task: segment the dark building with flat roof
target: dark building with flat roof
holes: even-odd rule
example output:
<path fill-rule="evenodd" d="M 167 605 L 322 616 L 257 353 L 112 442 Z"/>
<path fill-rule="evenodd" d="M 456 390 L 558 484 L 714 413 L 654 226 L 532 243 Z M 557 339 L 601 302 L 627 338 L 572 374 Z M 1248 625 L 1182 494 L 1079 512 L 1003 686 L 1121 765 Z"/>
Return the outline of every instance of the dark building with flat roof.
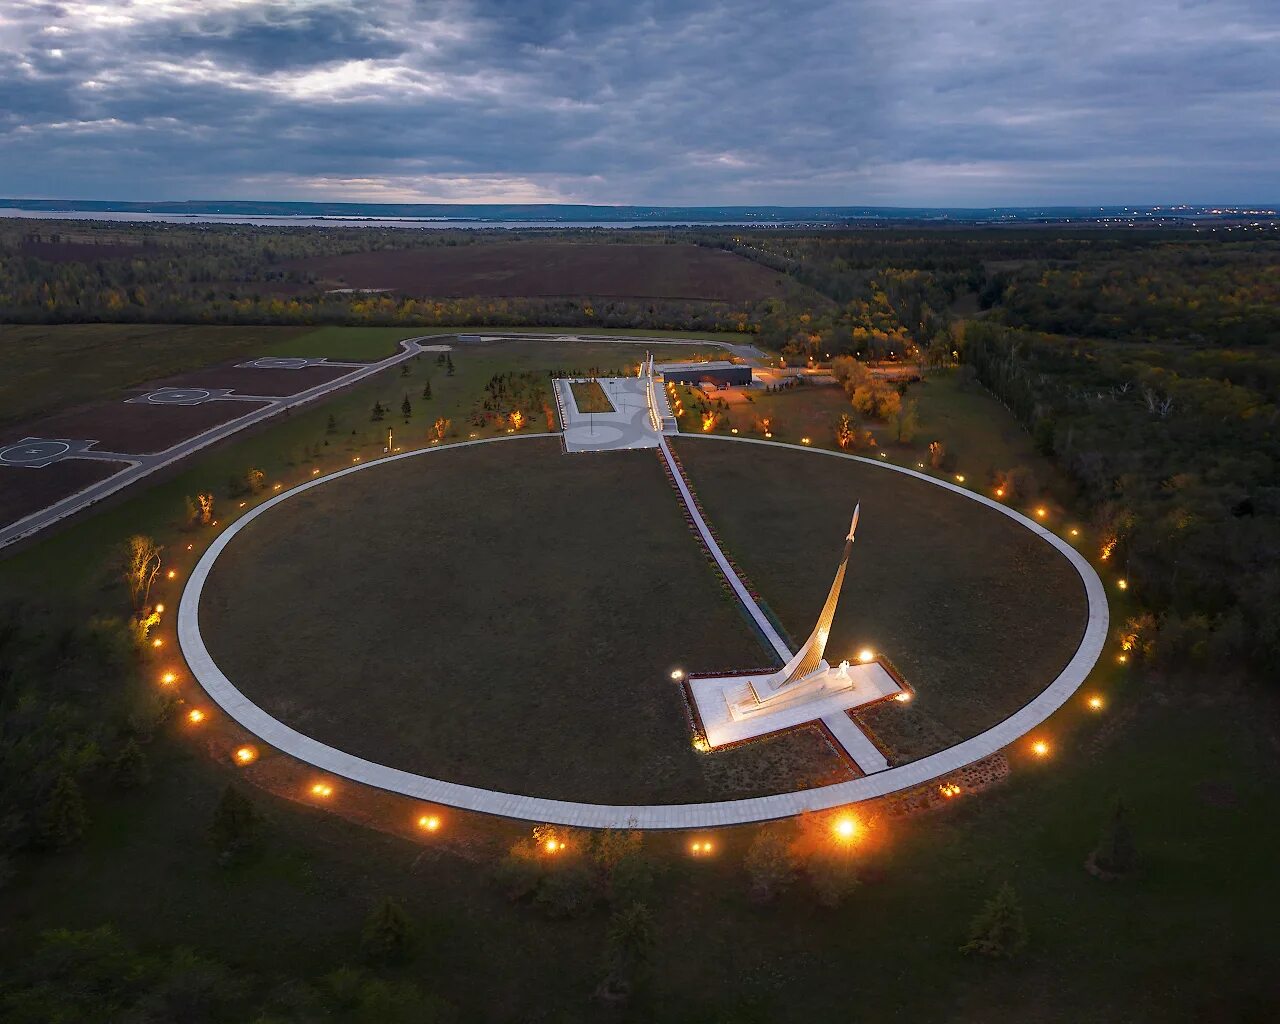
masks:
<path fill-rule="evenodd" d="M 712 361 L 710 362 L 676 363 L 664 365 L 658 365 L 654 368 L 666 382 L 693 385 L 709 384 L 716 387 L 735 386 L 749 386 L 753 380 L 751 366 L 735 364 L 728 361 Z"/>

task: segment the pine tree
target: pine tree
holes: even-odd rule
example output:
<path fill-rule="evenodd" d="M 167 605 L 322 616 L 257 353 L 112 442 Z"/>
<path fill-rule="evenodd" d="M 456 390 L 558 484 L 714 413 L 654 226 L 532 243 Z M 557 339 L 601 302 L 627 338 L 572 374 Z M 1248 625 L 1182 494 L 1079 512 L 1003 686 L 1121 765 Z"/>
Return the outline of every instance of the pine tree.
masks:
<path fill-rule="evenodd" d="M 88 824 L 88 818 L 80 788 L 72 776 L 64 772 L 58 778 L 44 807 L 39 826 L 39 837 L 41 844 L 48 848 L 59 849 L 72 845 L 81 838 Z"/>
<path fill-rule="evenodd" d="M 1127 874 L 1133 870 L 1136 864 L 1136 853 L 1131 832 L 1129 827 L 1127 809 L 1122 800 L 1117 800 L 1111 817 L 1090 859 L 1094 867 L 1108 875 L 1119 876 Z"/>
<path fill-rule="evenodd" d="M 382 420 L 385 414 L 385 409 L 381 406 L 380 402 L 375 402 L 371 412 L 371 421 L 378 421 Z"/>
<path fill-rule="evenodd" d="M 136 740 L 131 737 L 120 749 L 111 762 L 111 775 L 116 785 L 125 789 L 137 788 L 149 781 L 150 771 L 148 759 Z"/>
<path fill-rule="evenodd" d="M 223 863 L 228 864 L 237 859 L 246 857 L 259 847 L 261 839 L 261 818 L 251 801 L 235 786 L 228 784 L 215 810 L 209 832 L 210 838 Z"/>
<path fill-rule="evenodd" d="M 612 1002 L 620 1002 L 628 998 L 634 985 L 644 974 L 649 962 L 654 944 L 655 934 L 652 916 L 647 906 L 642 903 L 634 903 L 614 913 L 610 920 L 607 935 L 607 972 L 598 992 L 602 999 Z"/>
<path fill-rule="evenodd" d="M 969 940 L 961 948 L 961 953 L 982 955 L 997 958 L 1012 958 L 1024 950 L 1029 940 L 1022 908 L 1013 887 L 1007 882 L 1002 884 L 994 897 L 985 904 L 971 924 Z"/>
<path fill-rule="evenodd" d="M 450 352 L 446 357 L 447 375 L 450 376 L 454 375 L 455 369 L 451 354 Z"/>
<path fill-rule="evenodd" d="M 401 376 L 406 377 L 410 375 L 411 369 L 408 363 L 403 363 L 401 367 Z"/>
<path fill-rule="evenodd" d="M 424 384 L 421 397 L 425 400 L 430 400 L 432 397 L 432 391 L 430 378 L 428 378 Z"/>
<path fill-rule="evenodd" d="M 337 423 L 335 418 L 331 413 L 327 419 L 326 431 L 328 434 L 332 434 L 336 432 L 337 428 Z"/>
<path fill-rule="evenodd" d="M 750 878 L 751 897 L 759 902 L 768 902 L 789 886 L 794 879 L 795 864 L 791 853 L 789 839 L 780 826 L 770 825 L 761 828 L 749 846 L 744 862 Z"/>
<path fill-rule="evenodd" d="M 406 423 L 407 423 L 412 414 L 412 407 L 407 392 L 403 398 L 401 409 L 402 415 Z"/>
<path fill-rule="evenodd" d="M 401 963 L 407 958 L 411 950 L 413 938 L 413 926 L 408 916 L 401 906 L 390 898 L 384 898 L 370 913 L 366 919 L 362 935 L 362 947 L 366 955 L 371 961 L 388 964 Z"/>

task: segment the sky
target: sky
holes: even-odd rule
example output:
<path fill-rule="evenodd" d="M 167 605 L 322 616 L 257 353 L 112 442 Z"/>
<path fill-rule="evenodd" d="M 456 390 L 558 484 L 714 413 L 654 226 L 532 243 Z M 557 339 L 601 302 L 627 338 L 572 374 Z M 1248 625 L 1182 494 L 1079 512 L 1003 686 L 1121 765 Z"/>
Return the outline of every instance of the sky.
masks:
<path fill-rule="evenodd" d="M 1276 0 L 734 0 L 730 2 L 523 0 L 364 0 L 0 0 L 0 196 L 29 198 L 338 200 L 404 202 L 562 202 L 669 205 L 719 204 L 966 206 L 1277 202 L 1280 198 L 1280 2 Z"/>

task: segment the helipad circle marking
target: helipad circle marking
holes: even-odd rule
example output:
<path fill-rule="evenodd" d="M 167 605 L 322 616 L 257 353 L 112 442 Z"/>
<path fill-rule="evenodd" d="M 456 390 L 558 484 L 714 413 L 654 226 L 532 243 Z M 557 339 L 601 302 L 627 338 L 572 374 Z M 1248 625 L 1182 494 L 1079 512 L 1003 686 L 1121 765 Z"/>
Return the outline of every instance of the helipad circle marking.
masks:
<path fill-rule="evenodd" d="M 177 404 L 202 402 L 212 396 L 212 390 L 199 388 L 169 388 L 146 395 L 147 403 L 156 404 Z"/>
<path fill-rule="evenodd" d="M 71 445 L 63 441 L 36 441 L 32 442 L 19 443 L 0 450 L 0 462 L 16 465 L 45 461 L 58 458 L 71 450 Z"/>
<path fill-rule="evenodd" d="M 998 752 L 1043 722 L 1076 692 L 1100 657 L 1108 631 L 1109 609 L 1103 584 L 1090 563 L 1066 541 L 1014 510 L 990 498 L 920 472 L 862 456 L 792 444 L 709 434 L 685 436 L 718 441 L 759 444 L 854 461 L 910 476 L 983 504 L 1019 523 L 1061 552 L 1078 572 L 1086 589 L 1089 617 L 1079 647 L 1057 678 L 1020 710 L 984 732 L 921 759 L 848 781 L 758 798 L 684 804 L 607 805 L 550 799 L 491 790 L 436 779 L 372 762 L 317 741 L 275 719 L 238 690 L 221 671 L 206 648 L 199 627 L 199 601 L 214 562 L 241 529 L 277 505 L 313 487 L 387 463 L 475 445 L 543 438 L 555 435 L 531 434 L 482 439 L 412 451 L 358 464 L 302 484 L 265 501 L 223 531 L 199 559 L 181 596 L 177 626 L 179 643 L 193 677 L 229 716 L 264 742 L 314 767 L 353 781 L 417 799 L 504 817 L 591 828 L 691 829 L 743 824 L 794 816 L 808 810 L 823 810 L 868 800 L 920 785 Z"/>
<path fill-rule="evenodd" d="M 273 368 L 290 369 L 305 368 L 311 361 L 304 357 L 263 357 L 254 361 L 253 366 L 259 368 Z"/>

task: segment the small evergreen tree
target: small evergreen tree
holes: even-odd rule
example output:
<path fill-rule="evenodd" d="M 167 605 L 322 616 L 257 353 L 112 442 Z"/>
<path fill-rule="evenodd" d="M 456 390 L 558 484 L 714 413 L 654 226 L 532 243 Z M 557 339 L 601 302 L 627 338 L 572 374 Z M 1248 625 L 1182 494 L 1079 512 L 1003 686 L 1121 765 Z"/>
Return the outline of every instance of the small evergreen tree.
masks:
<path fill-rule="evenodd" d="M 614 913 L 610 920 L 607 935 L 606 959 L 607 965 L 606 975 L 598 991 L 601 998 L 611 1002 L 620 1002 L 628 998 L 634 986 L 643 976 L 648 966 L 655 940 L 655 931 L 652 916 L 647 906 L 642 903 L 634 903 Z"/>
<path fill-rule="evenodd" d="M 326 428 L 326 433 L 333 434 L 337 432 L 337 421 L 333 414 L 330 414 L 327 421 Z"/>
<path fill-rule="evenodd" d="M 1128 820 L 1127 808 L 1122 800 L 1117 800 L 1112 813 L 1099 842 L 1091 856 L 1091 861 L 1094 867 L 1109 875 L 1120 876 L 1130 873 L 1136 865 L 1136 853 Z"/>
<path fill-rule="evenodd" d="M 446 362 L 446 354 L 442 352 L 438 354 L 436 361 L 437 365 L 444 366 Z"/>
<path fill-rule="evenodd" d="M 210 838 L 223 864 L 228 865 L 240 859 L 246 859 L 261 846 L 261 818 L 251 801 L 236 786 L 228 784 L 215 810 L 209 832 Z"/>
<path fill-rule="evenodd" d="M 855 859 L 846 851 L 837 851 L 832 854 L 815 854 L 807 863 L 807 871 L 816 898 L 821 905 L 828 907 L 837 907 L 854 893 L 861 883 Z"/>
<path fill-rule="evenodd" d="M 403 397 L 401 408 L 402 415 L 406 423 L 408 422 L 412 414 L 412 406 L 407 393 Z"/>
<path fill-rule="evenodd" d="M 788 837 L 779 825 L 766 825 L 759 830 L 749 846 L 744 862 L 750 878 L 750 893 L 753 899 L 759 902 L 768 902 L 791 884 L 794 879 L 795 867 Z"/>
<path fill-rule="evenodd" d="M 385 409 L 377 400 L 371 411 L 371 421 L 381 421 L 385 415 Z"/>
<path fill-rule="evenodd" d="M 430 400 L 432 397 L 432 391 L 430 377 L 425 381 L 421 396 L 423 400 Z"/>
<path fill-rule="evenodd" d="M 449 376 L 453 376 L 455 372 L 455 367 L 452 358 L 451 353 L 449 353 L 446 358 L 447 374 Z"/>
<path fill-rule="evenodd" d="M 401 365 L 401 376 L 405 377 L 409 376 L 411 372 L 411 368 L 407 362 L 402 364 Z"/>
<path fill-rule="evenodd" d="M 969 940 L 961 947 L 961 953 L 976 954 L 996 958 L 1013 958 L 1024 950 L 1028 941 L 1027 929 L 1021 905 L 1012 886 L 1006 882 L 1001 885 L 995 896 L 986 903 L 971 923 Z"/>
<path fill-rule="evenodd" d="M 369 960 L 376 963 L 389 964 L 403 963 L 411 952 L 413 940 L 413 925 L 403 908 L 396 902 L 388 897 L 380 901 L 366 918 L 361 939 L 363 951 Z"/>
<path fill-rule="evenodd" d="M 125 789 L 137 788 L 149 781 L 150 771 L 147 757 L 135 739 L 130 737 L 113 758 L 110 766 L 112 778 L 116 785 Z"/>
<path fill-rule="evenodd" d="M 51 849 L 61 849 L 80 841 L 88 824 L 88 818 L 80 788 L 72 776 L 64 771 L 58 778 L 43 809 L 39 825 L 39 838 L 41 845 Z"/>

